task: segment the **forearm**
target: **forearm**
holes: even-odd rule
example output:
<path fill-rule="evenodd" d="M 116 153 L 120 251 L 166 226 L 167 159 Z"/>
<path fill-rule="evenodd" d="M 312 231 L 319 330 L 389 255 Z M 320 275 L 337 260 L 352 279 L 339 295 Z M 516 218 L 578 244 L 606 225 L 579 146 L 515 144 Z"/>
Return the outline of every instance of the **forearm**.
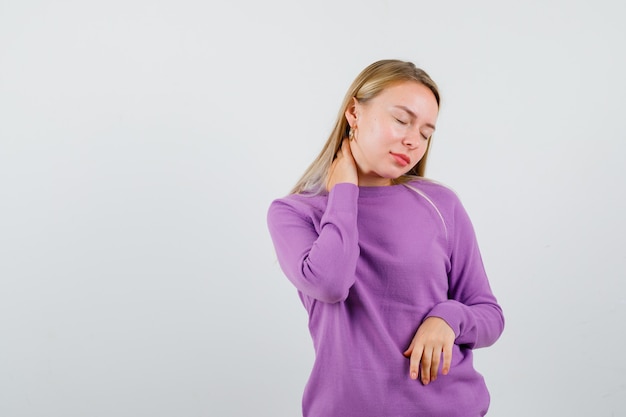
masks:
<path fill-rule="evenodd" d="M 268 224 L 279 262 L 284 273 L 297 288 L 306 295 L 325 302 L 338 302 L 346 299 L 350 287 L 354 284 L 356 264 L 359 254 L 357 224 L 356 226 L 357 210 L 358 188 L 351 184 L 338 184 L 330 193 L 326 209 L 317 227 L 311 220 L 303 217 L 290 206 L 280 203 L 272 204 L 268 216 Z"/>
<path fill-rule="evenodd" d="M 467 305 L 455 300 L 448 300 L 436 305 L 426 317 L 439 317 L 446 321 L 453 330 L 456 336 L 455 343 L 459 345 L 465 345 L 471 348 L 478 348 L 490 346 L 499 338 L 503 331 L 504 327 L 504 319 L 501 307 L 494 301 L 496 300 L 471 305 Z"/>

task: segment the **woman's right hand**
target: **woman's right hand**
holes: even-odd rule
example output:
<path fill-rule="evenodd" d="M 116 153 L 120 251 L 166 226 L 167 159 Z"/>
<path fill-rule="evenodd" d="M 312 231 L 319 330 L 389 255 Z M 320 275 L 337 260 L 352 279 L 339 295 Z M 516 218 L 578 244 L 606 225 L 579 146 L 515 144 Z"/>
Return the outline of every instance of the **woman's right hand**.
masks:
<path fill-rule="evenodd" d="M 326 189 L 330 192 L 335 185 L 339 183 L 350 183 L 358 185 L 358 176 L 356 163 L 352 155 L 350 145 L 350 141 L 347 139 L 343 139 L 342 144 L 329 170 L 326 182 Z"/>

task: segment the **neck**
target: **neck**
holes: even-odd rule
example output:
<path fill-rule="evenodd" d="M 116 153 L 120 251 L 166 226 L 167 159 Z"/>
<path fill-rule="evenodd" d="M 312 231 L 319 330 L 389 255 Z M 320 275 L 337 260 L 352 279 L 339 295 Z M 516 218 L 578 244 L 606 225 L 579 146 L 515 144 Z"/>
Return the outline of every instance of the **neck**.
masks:
<path fill-rule="evenodd" d="M 366 175 L 359 171 L 358 176 L 358 185 L 360 186 L 369 187 L 388 186 L 393 184 L 394 182 L 392 179 L 379 177 L 374 177 Z"/>

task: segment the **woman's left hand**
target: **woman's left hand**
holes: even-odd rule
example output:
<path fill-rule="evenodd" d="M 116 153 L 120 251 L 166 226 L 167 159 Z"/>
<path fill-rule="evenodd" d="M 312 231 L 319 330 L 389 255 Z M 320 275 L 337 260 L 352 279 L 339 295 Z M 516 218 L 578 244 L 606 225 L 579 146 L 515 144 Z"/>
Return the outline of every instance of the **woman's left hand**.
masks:
<path fill-rule="evenodd" d="M 442 319 L 438 317 L 429 317 L 419 327 L 408 349 L 404 352 L 404 356 L 410 359 L 410 378 L 416 380 L 420 374 L 422 383 L 426 385 L 430 382 L 436 380 L 441 359 L 443 352 L 443 360 L 442 375 L 447 375 L 450 370 L 453 344 L 456 336 L 452 328 Z"/>

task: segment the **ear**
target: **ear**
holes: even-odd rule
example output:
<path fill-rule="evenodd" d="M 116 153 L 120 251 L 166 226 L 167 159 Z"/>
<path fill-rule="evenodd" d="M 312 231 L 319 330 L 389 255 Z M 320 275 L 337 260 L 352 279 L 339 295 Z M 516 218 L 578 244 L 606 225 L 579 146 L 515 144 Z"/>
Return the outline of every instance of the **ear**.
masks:
<path fill-rule="evenodd" d="M 347 120 L 349 125 L 354 128 L 355 126 L 356 128 L 356 124 L 358 117 L 358 108 L 359 104 L 356 98 L 352 96 L 352 101 L 348 107 L 347 107 L 345 112 L 344 114 Z"/>

